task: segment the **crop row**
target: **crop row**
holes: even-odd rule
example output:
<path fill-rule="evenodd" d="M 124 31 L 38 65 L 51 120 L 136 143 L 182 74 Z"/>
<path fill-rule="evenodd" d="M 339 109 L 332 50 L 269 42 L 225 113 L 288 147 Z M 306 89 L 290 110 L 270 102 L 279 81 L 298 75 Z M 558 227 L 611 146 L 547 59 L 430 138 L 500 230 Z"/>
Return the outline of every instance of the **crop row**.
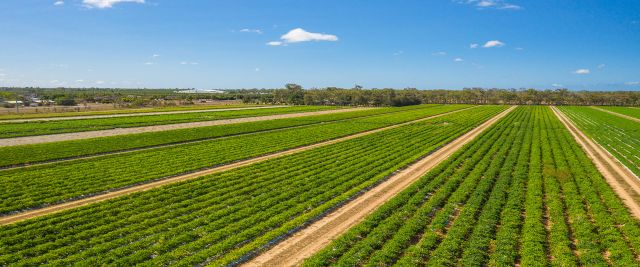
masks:
<path fill-rule="evenodd" d="M 640 176 L 640 123 L 595 109 L 587 107 L 560 107 L 560 110 L 570 118 L 582 132 L 601 145 L 622 163 L 638 176 Z"/>
<path fill-rule="evenodd" d="M 427 108 L 449 111 L 466 107 L 466 105 L 420 105 L 397 108 L 383 108 L 363 110 L 356 110 L 348 112 L 281 119 L 202 127 L 155 132 L 123 135 L 86 139 L 28 145 L 5 147 L 0 147 L 0 154 L 4 155 L 0 160 L 0 167 L 14 166 L 42 162 L 49 162 L 57 160 L 74 158 L 154 147 L 166 145 L 208 140 L 222 137 L 288 128 L 293 127 L 351 119 L 412 110 L 421 110 Z"/>
<path fill-rule="evenodd" d="M 298 106 L 294 107 L 289 107 L 262 109 L 254 109 L 227 111 L 215 111 L 207 112 L 142 116 L 103 118 L 72 120 L 42 121 L 18 122 L 8 122 L 0 123 L 0 138 L 41 135 L 100 130 L 169 124 L 239 118 L 303 112 L 307 112 L 333 109 L 336 107 L 314 106 Z"/>
<path fill-rule="evenodd" d="M 488 266 L 601 265 L 628 266 L 637 265 L 636 257 L 640 241 L 637 234 L 640 229 L 640 223 L 633 218 L 565 128 L 547 107 L 520 107 L 406 190 L 394 198 L 320 252 L 305 262 L 305 266 L 386 266 L 396 264 L 402 266 Z"/>
<path fill-rule="evenodd" d="M 245 135 L 181 145 L 85 159 L 0 171 L 0 213 L 14 212 L 20 210 L 34 208 L 67 200 L 84 197 L 109 190 L 124 187 L 217 166 L 244 159 L 333 139 L 356 133 L 439 114 L 456 107 L 436 107 L 416 109 L 368 117 L 280 130 L 251 135 Z"/>
<path fill-rule="evenodd" d="M 0 265 L 15 264 L 35 265 L 39 264 L 66 265 L 78 262 L 89 265 L 132 265 L 142 263 L 151 266 L 174 264 L 189 265 L 203 264 L 224 265 L 235 261 L 244 255 L 299 227 L 309 220 L 323 214 L 369 187 L 380 182 L 400 168 L 417 160 L 505 109 L 498 106 L 485 106 L 395 128 L 323 147 L 164 187 L 0 228 Z"/>

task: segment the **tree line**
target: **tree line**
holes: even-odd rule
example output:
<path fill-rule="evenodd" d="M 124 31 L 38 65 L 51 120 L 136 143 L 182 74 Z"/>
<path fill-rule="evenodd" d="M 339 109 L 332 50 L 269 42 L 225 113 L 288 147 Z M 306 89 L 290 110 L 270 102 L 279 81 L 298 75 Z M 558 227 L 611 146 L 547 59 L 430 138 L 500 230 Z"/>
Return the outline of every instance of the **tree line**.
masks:
<path fill-rule="evenodd" d="M 372 106 L 402 106 L 420 104 L 501 104 L 524 105 L 598 105 L 621 106 L 640 106 L 640 92 L 632 91 L 571 91 L 567 89 L 544 90 L 528 89 L 466 88 L 462 90 L 418 90 L 414 88 L 398 89 L 364 89 L 359 86 L 347 89 L 333 87 L 304 90 L 301 86 L 294 84 L 288 84 L 282 89 L 263 90 L 265 89 L 235 90 L 229 91 L 247 103 L 274 104 L 305 105 Z"/>

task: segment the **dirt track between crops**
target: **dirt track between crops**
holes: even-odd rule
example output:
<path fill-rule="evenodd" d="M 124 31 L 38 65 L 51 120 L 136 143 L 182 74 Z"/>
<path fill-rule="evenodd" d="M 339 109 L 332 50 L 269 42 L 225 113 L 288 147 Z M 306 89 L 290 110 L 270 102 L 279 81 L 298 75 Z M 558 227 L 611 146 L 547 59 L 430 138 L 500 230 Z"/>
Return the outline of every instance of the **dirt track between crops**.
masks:
<path fill-rule="evenodd" d="M 640 219 L 640 204 L 635 200 L 633 195 L 640 195 L 640 182 L 635 175 L 606 150 L 592 140 L 576 127 L 570 119 L 565 116 L 562 112 L 555 107 L 551 107 L 556 115 L 570 132 L 576 141 L 577 141 L 593 162 L 609 184 L 623 201 L 634 216 Z"/>
<path fill-rule="evenodd" d="M 195 122 L 171 124 L 126 128 L 121 128 L 104 130 L 68 133 L 20 137 L 0 139 L 0 147 L 24 145 L 45 143 L 84 139 L 122 135 L 164 131 L 191 128 L 212 126 L 262 121 L 279 119 L 303 117 L 309 116 L 348 112 L 359 110 L 372 109 L 370 108 L 348 108 L 346 109 L 340 109 L 320 111 L 285 114 L 251 117 Z"/>
<path fill-rule="evenodd" d="M 411 165 L 379 185 L 350 202 L 276 245 L 245 264 L 245 266 L 293 266 L 300 265 L 304 260 L 319 251 L 350 228 L 363 220 L 370 214 L 389 200 L 412 184 L 433 168 L 450 157 L 454 153 L 471 141 L 485 130 L 512 111 L 516 107 L 511 107 L 456 139 L 430 155 Z"/>
<path fill-rule="evenodd" d="M 622 114 L 608 110 L 593 106 L 592 107 L 592 108 L 614 115 L 620 117 L 631 120 L 636 122 L 640 122 L 640 119 L 630 116 Z"/>
<path fill-rule="evenodd" d="M 47 207 L 23 212 L 11 215 L 0 217 L 0 226 L 14 223 L 63 211 L 127 195 L 138 192 L 154 189 L 162 186 L 193 179 L 203 176 L 221 172 L 238 168 L 276 158 L 301 152 L 316 148 L 325 146 L 353 139 L 383 131 L 400 127 L 409 124 L 436 118 L 466 110 L 478 107 L 477 105 L 472 107 L 465 108 L 435 115 L 416 120 L 411 121 L 380 128 L 343 137 L 310 145 L 287 150 L 253 158 L 213 168 L 173 177 L 127 188 L 121 189 L 82 199 L 72 201 Z"/>
<path fill-rule="evenodd" d="M 116 114 L 98 115 L 76 116 L 41 118 L 23 119 L 18 119 L 0 120 L 0 123 L 15 123 L 22 122 L 45 121 L 75 120 L 86 119 L 115 118 L 120 117 L 142 116 L 165 115 L 191 113 L 215 112 L 226 111 L 248 110 L 259 109 L 281 108 L 288 106 L 264 106 L 260 107 L 252 107 L 230 108 L 211 109 L 191 110 L 155 112 L 142 112 L 134 113 Z"/>

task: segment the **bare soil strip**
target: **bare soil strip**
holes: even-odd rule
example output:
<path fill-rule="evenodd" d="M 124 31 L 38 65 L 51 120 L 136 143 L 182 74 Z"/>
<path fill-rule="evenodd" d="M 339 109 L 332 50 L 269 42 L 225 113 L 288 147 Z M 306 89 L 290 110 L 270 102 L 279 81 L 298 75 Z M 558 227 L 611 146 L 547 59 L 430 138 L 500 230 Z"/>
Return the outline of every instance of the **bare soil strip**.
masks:
<path fill-rule="evenodd" d="M 400 192 L 408 187 L 433 168 L 445 160 L 492 125 L 512 111 L 515 107 L 511 107 L 446 145 L 432 154 L 420 160 L 359 197 L 317 221 L 248 262 L 244 266 L 293 266 L 300 265 L 302 261 L 316 253 L 349 229 L 362 221 L 370 214 Z"/>
<path fill-rule="evenodd" d="M 348 112 L 370 109 L 372 108 L 347 108 L 345 109 L 327 110 L 323 111 L 307 112 L 262 116 L 208 121 L 170 124 L 149 126 L 92 131 L 67 133 L 59 134 L 31 136 L 11 138 L 0 139 L 0 147 L 45 143 L 64 141 L 85 139 L 112 136 L 129 134 L 133 134 L 191 128 L 252 122 L 278 119 L 304 117 L 309 116 Z"/>
<path fill-rule="evenodd" d="M 594 142 L 575 126 L 572 121 L 565 116 L 562 112 L 555 107 L 551 107 L 556 115 L 571 133 L 574 138 L 581 146 L 613 189 L 626 205 L 630 211 L 635 217 L 640 218 L 640 204 L 634 200 L 633 194 L 640 194 L 640 182 L 633 173 L 629 170 L 613 156 L 602 147 Z"/>
<path fill-rule="evenodd" d="M 636 122 L 640 122 L 640 119 L 626 115 L 615 112 L 597 107 L 593 106 L 592 107 L 592 108 L 597 110 L 605 112 L 616 116 L 631 120 Z"/>
<path fill-rule="evenodd" d="M 203 176 L 221 172 L 246 166 L 271 159 L 293 154 L 353 139 L 364 136 L 418 122 L 444 116 L 477 107 L 473 106 L 468 108 L 461 109 L 394 125 L 351 135 L 327 141 L 283 151 L 253 158 L 221 166 L 203 170 L 183 175 L 171 177 L 166 179 L 158 180 L 148 183 L 117 190 L 86 198 L 67 202 L 39 209 L 32 210 L 2 217 L 0 217 L 0 226 L 14 223 L 79 207 L 119 197 L 138 192 L 154 189 L 162 186 L 193 179 Z"/>
<path fill-rule="evenodd" d="M 233 108 L 211 109 L 193 110 L 171 111 L 129 113 L 123 114 L 99 115 L 76 116 L 60 117 L 43 118 L 21 119 L 0 120 L 0 123 L 14 123 L 21 122 L 44 121 L 74 120 L 85 119 L 114 118 L 119 117 L 141 116 L 163 115 L 191 113 L 213 112 L 242 110 L 263 109 L 277 108 L 288 107 L 286 106 L 264 106 L 262 107 L 255 107 Z"/>

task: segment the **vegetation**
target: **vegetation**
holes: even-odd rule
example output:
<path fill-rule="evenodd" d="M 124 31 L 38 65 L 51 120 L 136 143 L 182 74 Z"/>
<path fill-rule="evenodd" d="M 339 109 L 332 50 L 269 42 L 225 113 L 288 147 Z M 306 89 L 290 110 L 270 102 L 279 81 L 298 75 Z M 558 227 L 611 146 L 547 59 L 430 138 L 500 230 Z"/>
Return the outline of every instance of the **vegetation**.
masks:
<path fill-rule="evenodd" d="M 78 160 L 53 164 L 0 171 L 0 214 L 24 209 L 33 208 L 66 200 L 84 197 L 109 190 L 174 176 L 244 159 L 333 139 L 347 135 L 426 117 L 460 108 L 453 106 L 439 106 L 419 109 L 411 109 L 406 111 L 363 118 L 282 130 L 266 132 L 261 134 L 239 136 L 162 148 Z M 477 111 L 468 110 L 465 114 Z"/>
<path fill-rule="evenodd" d="M 386 266 L 390 265 L 409 266 L 544 266 L 548 265 L 619 266 L 637 266 L 636 256 L 640 247 L 640 224 L 629 212 L 568 132 L 548 107 L 520 107 L 399 195 L 306 262 L 306 266 Z"/>
<path fill-rule="evenodd" d="M 600 108 L 614 112 L 632 117 L 640 119 L 640 108 L 636 107 L 618 107 L 604 106 L 602 107 L 598 107 Z"/>
<path fill-rule="evenodd" d="M 0 168 L 42 162 L 47 162 L 65 159 L 70 159 L 88 156 L 135 150 L 170 145 L 175 145 L 243 134 L 255 133 L 267 131 L 323 123 L 362 117 L 428 108 L 436 108 L 441 111 L 446 111 L 468 107 L 467 105 L 452 105 L 444 107 L 437 105 L 420 105 L 400 108 L 383 108 L 364 110 L 354 110 L 349 112 L 263 121 L 182 129 L 165 131 L 123 135 L 57 142 L 18 146 L 0 147 L 0 154 L 6 155 L 0 158 Z M 406 119 L 414 118 L 410 116 Z"/>
<path fill-rule="evenodd" d="M 155 115 L 149 116 L 137 116 L 72 120 L 41 121 L 23 122 L 4 122 L 0 123 L 0 138 L 4 138 L 64 133 L 135 127 L 191 122 L 208 121 L 237 118 L 304 112 L 318 111 L 331 109 L 331 107 L 309 106 L 300 106 L 298 107 L 288 107 L 261 109 L 257 109 L 226 111 L 218 111 L 191 113 Z"/>
<path fill-rule="evenodd" d="M 420 158 L 507 108 L 500 106 L 486 106 L 396 128 L 237 169 L 192 180 L 12 225 L 0 227 L 0 264 L 36 265 L 40 264 L 67 265 L 79 262 L 89 265 L 132 265 L 142 263 L 149 265 L 196 265 L 200 264 L 225 265 L 299 227 L 311 219 L 323 214 L 371 186 L 375 185 L 400 168 Z M 182 159 L 181 163 L 188 163 L 189 159 Z"/>
<path fill-rule="evenodd" d="M 622 163 L 638 176 L 640 176 L 640 123 L 595 109 L 588 107 L 560 107 L 561 111 L 567 115 L 576 125 L 584 133 L 606 149 Z M 634 112 L 630 112 L 630 115 Z"/>

